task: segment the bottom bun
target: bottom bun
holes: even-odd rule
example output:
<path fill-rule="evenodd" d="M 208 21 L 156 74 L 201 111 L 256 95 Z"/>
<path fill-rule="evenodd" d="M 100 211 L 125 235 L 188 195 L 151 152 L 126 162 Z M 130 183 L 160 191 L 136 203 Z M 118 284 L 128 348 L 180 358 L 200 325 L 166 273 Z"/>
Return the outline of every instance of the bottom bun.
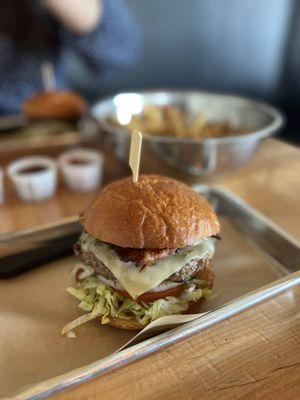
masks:
<path fill-rule="evenodd" d="M 133 320 L 128 320 L 117 318 L 111 318 L 107 325 L 112 326 L 116 328 L 127 330 L 141 330 L 148 325 L 143 325 L 138 322 L 139 321 Z"/>
<path fill-rule="evenodd" d="M 199 308 L 201 304 L 202 304 L 205 299 L 206 298 L 200 298 L 199 300 L 194 302 L 194 301 L 189 303 L 189 306 L 187 310 L 182 313 L 184 314 L 194 314 L 199 313 Z"/>
<path fill-rule="evenodd" d="M 130 330 L 141 330 L 147 326 L 148 324 L 144 325 L 135 320 L 126 320 L 118 318 L 111 318 L 107 325 L 112 326 L 119 329 Z M 191 314 L 198 313 L 200 304 L 206 299 L 202 298 L 195 302 L 190 302 L 189 307 L 183 314 Z"/>

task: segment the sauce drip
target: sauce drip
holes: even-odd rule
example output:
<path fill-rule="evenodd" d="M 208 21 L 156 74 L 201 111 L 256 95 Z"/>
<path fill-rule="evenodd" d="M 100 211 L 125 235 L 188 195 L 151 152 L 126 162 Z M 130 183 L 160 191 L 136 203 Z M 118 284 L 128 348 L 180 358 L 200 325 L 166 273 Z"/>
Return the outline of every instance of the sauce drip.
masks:
<path fill-rule="evenodd" d="M 34 165 L 22 168 L 18 170 L 18 173 L 21 174 L 27 174 L 40 172 L 44 171 L 48 169 L 48 167 L 44 165 L 40 165 L 36 164 L 38 165 Z"/>
<path fill-rule="evenodd" d="M 68 161 L 69 164 L 79 166 L 84 165 L 91 164 L 92 161 L 88 159 L 80 158 L 79 157 L 77 158 L 73 157 L 75 158 L 70 158 Z"/>

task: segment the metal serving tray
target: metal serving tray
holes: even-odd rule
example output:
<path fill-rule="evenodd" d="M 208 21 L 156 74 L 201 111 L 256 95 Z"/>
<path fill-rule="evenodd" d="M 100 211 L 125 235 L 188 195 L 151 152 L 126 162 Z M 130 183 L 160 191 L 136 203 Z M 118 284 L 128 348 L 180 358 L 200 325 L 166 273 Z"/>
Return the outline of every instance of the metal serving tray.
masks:
<path fill-rule="evenodd" d="M 267 280 L 260 286 L 241 295 L 211 310 L 201 317 L 176 328 L 155 336 L 136 344 L 132 344 L 128 347 L 90 364 L 36 384 L 19 393 L 14 399 L 39 399 L 50 395 L 62 389 L 82 382 L 105 373 L 151 353 L 227 318 L 300 283 L 300 243 L 273 223 L 230 192 L 220 187 L 197 185 L 194 190 L 205 195 L 215 208 L 222 221 L 226 219 L 249 245 L 254 246 L 274 271 L 276 278 L 266 284 Z M 65 242 L 64 251 L 70 251 L 71 240 L 78 234 L 79 226 L 77 221 L 74 219 L 45 229 L 25 232 L 20 235 L 0 239 L 0 255 L 5 253 L 4 257 L 15 257 L 16 261 L 16 252 L 12 253 L 12 245 L 26 243 L 25 248 L 21 248 L 22 255 L 30 251 L 32 264 L 36 265 L 42 261 L 40 256 L 35 260 L 33 255 L 38 254 L 37 249 L 42 249 L 42 253 L 46 255 L 49 248 L 53 247 L 53 243 Z M 237 249 L 232 247 L 225 251 L 234 254 Z M 0 256 L 0 274 L 3 267 L 3 257 Z M 54 253 L 47 260 L 62 256 Z M 216 282 L 218 282 L 218 274 L 216 270 Z M 222 239 L 226 244 L 226 236 Z M 69 239 L 63 240 L 66 235 Z"/>

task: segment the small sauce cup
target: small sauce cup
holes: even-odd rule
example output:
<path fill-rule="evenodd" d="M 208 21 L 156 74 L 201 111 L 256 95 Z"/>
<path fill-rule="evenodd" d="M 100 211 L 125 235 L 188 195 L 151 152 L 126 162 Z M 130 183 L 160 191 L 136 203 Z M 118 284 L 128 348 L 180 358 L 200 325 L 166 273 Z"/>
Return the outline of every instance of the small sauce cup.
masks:
<path fill-rule="evenodd" d="M 96 190 L 100 187 L 102 180 L 103 157 L 101 153 L 90 149 L 79 149 L 81 148 L 67 151 L 61 154 L 59 158 L 59 163 L 66 186 L 71 190 L 75 192 L 87 192 Z"/>
<path fill-rule="evenodd" d="M 31 157 L 26 157 L 18 159 L 10 163 L 7 168 L 7 173 L 15 188 L 18 195 L 23 201 L 30 202 L 36 202 L 45 200 L 53 196 L 55 192 L 57 183 L 57 170 L 55 161 L 49 157 L 39 156 L 33 156 Z"/>

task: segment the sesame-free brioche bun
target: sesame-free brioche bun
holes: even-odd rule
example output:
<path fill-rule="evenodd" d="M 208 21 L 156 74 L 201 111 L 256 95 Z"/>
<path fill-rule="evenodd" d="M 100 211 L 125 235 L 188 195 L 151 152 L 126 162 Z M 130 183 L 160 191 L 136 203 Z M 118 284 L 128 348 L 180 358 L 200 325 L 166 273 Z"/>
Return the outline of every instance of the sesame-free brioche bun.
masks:
<path fill-rule="evenodd" d="M 88 106 L 84 99 L 76 93 L 69 91 L 50 91 L 48 92 L 40 92 L 25 100 L 22 106 L 22 110 L 27 117 L 31 119 L 51 119 L 74 120 L 79 118 L 88 111 Z"/>
<path fill-rule="evenodd" d="M 213 209 L 205 199 L 185 184 L 169 178 L 156 175 L 141 175 L 137 183 L 133 183 L 131 177 L 126 178 L 115 181 L 104 188 L 80 216 L 80 222 L 88 233 L 99 240 L 122 247 L 151 249 L 180 248 L 189 245 L 195 245 L 201 240 L 219 233 L 220 227 L 217 217 Z"/>

